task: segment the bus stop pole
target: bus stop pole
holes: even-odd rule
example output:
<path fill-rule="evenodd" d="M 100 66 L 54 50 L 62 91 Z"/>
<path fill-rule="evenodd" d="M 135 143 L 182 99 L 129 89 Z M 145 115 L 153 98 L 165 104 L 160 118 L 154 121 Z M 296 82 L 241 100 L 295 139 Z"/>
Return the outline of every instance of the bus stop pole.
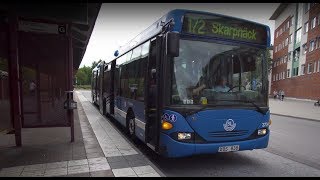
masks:
<path fill-rule="evenodd" d="M 10 90 L 11 111 L 11 115 L 13 122 L 14 129 L 15 135 L 16 146 L 21 147 L 22 143 L 21 130 L 22 127 L 20 119 L 20 107 L 19 100 L 20 96 L 19 89 L 19 71 L 18 50 L 18 18 L 15 12 L 15 7 L 11 7 L 15 5 L 10 6 L 9 19 L 9 70 Z"/>
<path fill-rule="evenodd" d="M 73 91 L 73 55 L 72 38 L 71 27 L 71 23 L 69 23 L 68 26 L 68 46 L 69 52 L 68 50 L 69 55 L 68 62 L 68 82 L 68 91 Z M 74 142 L 74 114 L 73 109 L 68 109 L 67 112 L 67 116 L 70 123 L 71 133 L 71 142 Z M 73 94 L 69 94 L 72 96 L 69 98 L 73 99 Z"/>

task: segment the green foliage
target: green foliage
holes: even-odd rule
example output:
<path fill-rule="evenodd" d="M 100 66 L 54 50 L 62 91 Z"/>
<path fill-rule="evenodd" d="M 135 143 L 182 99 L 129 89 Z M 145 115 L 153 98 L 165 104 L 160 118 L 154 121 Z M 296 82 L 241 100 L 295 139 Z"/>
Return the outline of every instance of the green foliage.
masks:
<path fill-rule="evenodd" d="M 86 86 L 81 86 L 84 85 L 91 85 L 91 80 L 92 72 L 93 68 L 97 66 L 97 64 L 101 62 L 103 60 L 99 60 L 98 62 L 94 61 L 91 66 L 92 67 L 88 66 L 84 66 L 78 69 L 77 73 L 76 74 L 77 83 L 75 84 L 78 85 L 80 87 L 88 87 Z"/>
<path fill-rule="evenodd" d="M 97 62 L 95 61 L 92 63 L 91 70 L 97 66 L 102 60 L 101 59 Z"/>
<path fill-rule="evenodd" d="M 76 85 L 75 88 L 78 89 L 91 89 L 91 85 Z"/>
<path fill-rule="evenodd" d="M 268 63 L 269 67 L 268 66 L 268 71 L 269 73 L 272 68 L 272 64 L 273 64 L 270 51 L 268 50 L 270 49 L 267 49 L 266 54 L 266 59 Z M 271 49 L 273 48 L 272 46 Z"/>

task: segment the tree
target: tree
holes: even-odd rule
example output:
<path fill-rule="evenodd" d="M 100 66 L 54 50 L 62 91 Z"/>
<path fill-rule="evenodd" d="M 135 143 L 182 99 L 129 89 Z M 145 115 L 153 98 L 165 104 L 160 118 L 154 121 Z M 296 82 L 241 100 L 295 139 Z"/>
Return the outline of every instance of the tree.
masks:
<path fill-rule="evenodd" d="M 86 74 L 83 70 L 83 68 L 80 68 L 77 72 L 76 76 L 77 80 L 77 84 L 80 85 L 87 85 L 87 78 Z"/>
<path fill-rule="evenodd" d="M 269 74 L 272 68 L 273 63 L 273 59 L 271 58 L 271 54 L 270 50 L 274 49 L 273 48 L 273 46 L 271 46 L 271 47 L 267 49 L 266 54 L 266 59 L 268 63 L 268 72 Z"/>
<path fill-rule="evenodd" d="M 95 61 L 92 63 L 91 70 L 97 66 L 102 60 L 101 59 L 97 62 Z"/>
<path fill-rule="evenodd" d="M 78 69 L 77 74 L 76 72 L 77 84 L 80 85 L 90 85 L 91 83 L 91 79 L 93 67 L 94 68 L 103 60 L 99 59 L 101 60 L 92 62 L 91 68 L 90 66 L 84 66 Z"/>

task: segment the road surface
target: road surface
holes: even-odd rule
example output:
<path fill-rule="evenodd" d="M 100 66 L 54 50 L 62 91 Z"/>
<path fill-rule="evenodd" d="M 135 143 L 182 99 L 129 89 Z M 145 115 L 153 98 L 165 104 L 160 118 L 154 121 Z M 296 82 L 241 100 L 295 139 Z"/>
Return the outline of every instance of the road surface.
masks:
<path fill-rule="evenodd" d="M 156 154 L 143 144 L 136 144 L 137 147 L 168 177 L 173 176 L 301 176 L 320 176 L 320 145 L 319 141 L 320 135 L 320 122 L 311 121 L 303 119 L 286 117 L 275 115 L 271 115 L 272 120 L 270 140 L 268 148 L 264 149 L 249 151 L 245 151 L 226 153 L 220 153 L 209 155 L 202 155 L 190 157 L 174 159 L 158 158 Z M 89 100 L 91 100 L 91 95 L 90 91 L 82 91 L 83 95 Z M 118 124 L 114 124 L 120 132 L 121 129 Z"/>

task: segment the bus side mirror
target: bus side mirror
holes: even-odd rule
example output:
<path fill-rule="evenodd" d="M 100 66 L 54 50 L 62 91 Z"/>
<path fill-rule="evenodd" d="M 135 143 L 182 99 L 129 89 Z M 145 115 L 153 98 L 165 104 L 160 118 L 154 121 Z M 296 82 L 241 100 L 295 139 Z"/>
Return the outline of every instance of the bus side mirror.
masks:
<path fill-rule="evenodd" d="M 167 35 L 167 54 L 173 57 L 178 57 L 179 55 L 179 33 L 175 32 L 168 32 Z"/>

